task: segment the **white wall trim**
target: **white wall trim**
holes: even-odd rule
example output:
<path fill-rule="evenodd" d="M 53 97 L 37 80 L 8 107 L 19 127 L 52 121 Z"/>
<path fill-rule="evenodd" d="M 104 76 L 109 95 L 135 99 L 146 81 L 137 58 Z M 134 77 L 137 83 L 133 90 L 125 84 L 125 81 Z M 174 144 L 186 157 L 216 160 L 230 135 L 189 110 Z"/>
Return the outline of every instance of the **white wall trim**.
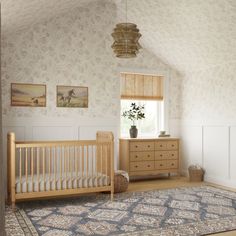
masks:
<path fill-rule="evenodd" d="M 223 186 L 232 188 L 236 188 L 236 184 L 235 180 L 224 179 L 218 178 L 214 176 L 208 176 L 206 175 L 204 179 L 207 182 L 217 184 Z"/>

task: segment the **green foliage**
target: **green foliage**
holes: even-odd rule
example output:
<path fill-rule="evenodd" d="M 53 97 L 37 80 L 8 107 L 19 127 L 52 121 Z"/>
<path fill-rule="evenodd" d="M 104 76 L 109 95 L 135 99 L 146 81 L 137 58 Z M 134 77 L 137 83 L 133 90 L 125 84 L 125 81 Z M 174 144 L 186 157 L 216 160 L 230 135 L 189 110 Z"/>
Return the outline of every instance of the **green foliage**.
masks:
<path fill-rule="evenodd" d="M 143 106 L 145 105 L 141 105 L 139 106 L 134 103 L 131 103 L 130 108 L 130 109 L 123 112 L 122 116 L 132 121 L 133 123 L 133 125 L 135 125 L 135 121 L 138 120 L 144 119 L 145 117 L 145 113 L 143 111 L 145 107 Z"/>

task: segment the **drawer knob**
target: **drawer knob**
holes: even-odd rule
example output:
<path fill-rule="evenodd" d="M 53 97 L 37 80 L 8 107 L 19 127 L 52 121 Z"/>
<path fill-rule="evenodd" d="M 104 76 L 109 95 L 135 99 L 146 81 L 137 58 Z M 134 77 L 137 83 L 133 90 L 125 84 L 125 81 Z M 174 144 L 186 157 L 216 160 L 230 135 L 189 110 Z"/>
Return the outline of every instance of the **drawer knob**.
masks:
<path fill-rule="evenodd" d="M 147 146 L 150 147 L 150 145 Z"/>
<path fill-rule="evenodd" d="M 135 157 L 137 158 L 139 156 L 136 155 Z"/>
<path fill-rule="evenodd" d="M 163 166 L 163 164 L 160 164 L 160 166 Z"/>
<path fill-rule="evenodd" d="M 174 166 L 174 163 L 171 163 L 171 166 Z"/>
<path fill-rule="evenodd" d="M 149 167 L 150 167 L 150 165 L 146 166 Z"/>
<path fill-rule="evenodd" d="M 174 156 L 174 154 L 171 155 Z"/>
<path fill-rule="evenodd" d="M 139 167 L 137 166 L 136 164 L 135 168 Z"/>
<path fill-rule="evenodd" d="M 150 157 L 150 155 L 147 156 Z"/>
<path fill-rule="evenodd" d="M 135 145 L 136 148 L 139 146 Z"/>
<path fill-rule="evenodd" d="M 173 147 L 174 147 L 173 143 L 172 146 Z"/>
<path fill-rule="evenodd" d="M 164 155 L 160 154 L 161 157 Z"/>
<path fill-rule="evenodd" d="M 159 146 L 162 147 L 162 145 Z"/>

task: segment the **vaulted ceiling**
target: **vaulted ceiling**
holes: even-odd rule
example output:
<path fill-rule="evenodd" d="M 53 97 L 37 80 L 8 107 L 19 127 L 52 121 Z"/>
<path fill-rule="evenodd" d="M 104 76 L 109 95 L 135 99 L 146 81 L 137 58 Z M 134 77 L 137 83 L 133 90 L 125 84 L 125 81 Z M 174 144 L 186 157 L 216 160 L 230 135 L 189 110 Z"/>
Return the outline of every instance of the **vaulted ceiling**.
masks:
<path fill-rule="evenodd" d="M 182 72 L 190 70 L 197 70 L 225 63 L 236 63 L 236 0 L 128 0 L 128 21 L 137 24 L 142 34 L 141 42 L 144 47 L 151 51 L 159 58 Z M 26 27 L 30 24 L 39 22 L 47 18 L 56 16 L 94 0 L 2 0 L 2 26 L 3 32 L 9 32 Z M 112 1 L 116 4 L 117 12 L 118 22 L 125 21 L 125 0 L 96 0 L 99 1 Z"/>

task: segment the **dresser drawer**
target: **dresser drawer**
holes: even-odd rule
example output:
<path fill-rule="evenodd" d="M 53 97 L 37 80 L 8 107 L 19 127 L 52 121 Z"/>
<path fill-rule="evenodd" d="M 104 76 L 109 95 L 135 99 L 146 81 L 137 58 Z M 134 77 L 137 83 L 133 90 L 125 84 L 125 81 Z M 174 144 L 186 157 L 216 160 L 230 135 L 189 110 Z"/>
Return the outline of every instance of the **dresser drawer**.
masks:
<path fill-rule="evenodd" d="M 142 141 L 144 142 L 130 142 L 130 151 L 150 151 L 154 150 L 154 142 Z"/>
<path fill-rule="evenodd" d="M 169 159 L 169 151 L 155 151 L 155 160 L 158 160 Z"/>
<path fill-rule="evenodd" d="M 178 151 L 168 151 L 167 159 L 178 159 Z"/>
<path fill-rule="evenodd" d="M 155 161 L 155 169 L 160 170 L 168 168 L 167 167 L 167 163 L 164 159 L 163 161 Z"/>
<path fill-rule="evenodd" d="M 168 170 L 169 169 L 174 169 L 178 168 L 178 161 L 176 160 L 170 160 L 166 161 L 166 162 Z"/>
<path fill-rule="evenodd" d="M 154 160 L 154 151 L 149 151 L 151 152 L 130 152 L 130 161 L 147 161 Z"/>
<path fill-rule="evenodd" d="M 155 150 L 166 150 L 167 148 L 167 141 L 156 141 L 155 144 Z"/>
<path fill-rule="evenodd" d="M 168 141 L 167 144 L 167 149 L 170 150 L 177 150 L 178 148 L 178 141 Z"/>
<path fill-rule="evenodd" d="M 142 161 L 138 162 L 130 162 L 130 171 L 141 171 L 154 170 L 154 161 L 147 161 L 143 162 Z"/>

